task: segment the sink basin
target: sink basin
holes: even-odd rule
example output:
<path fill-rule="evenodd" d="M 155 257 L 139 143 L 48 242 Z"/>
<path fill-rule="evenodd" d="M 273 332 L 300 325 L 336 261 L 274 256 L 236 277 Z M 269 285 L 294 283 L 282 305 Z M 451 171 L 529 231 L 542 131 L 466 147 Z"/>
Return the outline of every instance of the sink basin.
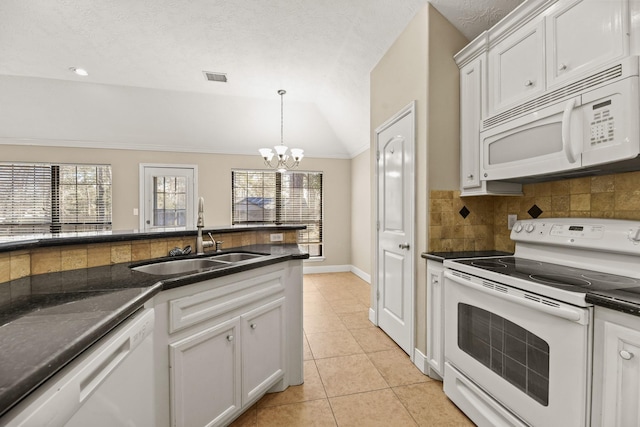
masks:
<path fill-rule="evenodd" d="M 195 272 L 200 270 L 225 267 L 230 265 L 228 262 L 222 262 L 209 259 L 197 258 L 199 259 L 190 259 L 174 260 L 144 265 L 132 268 L 132 270 L 155 275 L 169 275 L 181 273 Z"/>
<path fill-rule="evenodd" d="M 239 252 L 240 253 L 229 253 L 217 255 L 213 256 L 209 259 L 217 261 L 230 262 L 230 263 L 248 260 L 262 257 L 265 255 L 247 253 L 243 253 Z"/>

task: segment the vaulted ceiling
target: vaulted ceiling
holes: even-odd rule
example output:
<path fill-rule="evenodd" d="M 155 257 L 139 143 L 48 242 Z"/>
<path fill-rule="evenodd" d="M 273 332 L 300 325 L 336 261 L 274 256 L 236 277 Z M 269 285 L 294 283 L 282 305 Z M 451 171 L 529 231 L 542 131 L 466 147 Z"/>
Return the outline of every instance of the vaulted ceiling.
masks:
<path fill-rule="evenodd" d="M 197 109 L 198 113 L 186 111 L 180 147 L 186 151 L 220 152 L 254 154 L 258 143 L 273 145 L 280 141 L 280 99 L 276 90 L 285 88 L 285 144 L 302 147 L 309 156 L 350 158 L 369 146 L 369 73 L 392 43 L 427 0 L 33 0 L 1 0 L 0 6 L 0 72 L 0 88 L 19 98 L 22 90 L 42 90 L 56 86 L 54 93 L 80 98 L 98 90 L 118 92 L 110 99 L 134 99 L 142 103 L 160 98 L 175 99 L 174 105 Z M 431 0 L 432 4 L 470 40 L 520 4 L 522 0 Z M 99 142 L 109 145 L 111 136 L 93 134 L 90 128 L 76 134 L 40 129 L 40 134 L 30 136 L 27 131 L 13 127 L 13 120 L 0 130 L 0 138 L 39 138 L 59 141 L 86 139 L 87 146 Z M 135 148 L 175 149 L 176 139 L 157 137 L 152 141 L 135 134 Z M 228 81 L 224 83 L 206 81 L 202 71 L 226 73 Z M 70 66 L 88 69 L 88 77 L 80 77 L 70 72 Z M 94 115 L 108 122 L 110 116 L 97 109 Z M 125 144 L 127 137 L 113 136 L 113 144 Z M 168 108 L 164 113 L 175 116 L 175 112 Z M 11 107 L 5 104 L 0 107 L 7 112 Z M 176 138 L 180 139 L 180 132 L 174 129 Z"/>

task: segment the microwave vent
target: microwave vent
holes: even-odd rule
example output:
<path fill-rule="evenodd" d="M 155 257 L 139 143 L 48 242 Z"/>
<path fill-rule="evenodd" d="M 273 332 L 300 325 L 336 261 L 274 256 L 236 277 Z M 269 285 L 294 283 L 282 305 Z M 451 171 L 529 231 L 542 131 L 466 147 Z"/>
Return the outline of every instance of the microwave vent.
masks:
<path fill-rule="evenodd" d="M 538 97 L 493 116 L 483 121 L 483 130 L 510 120 L 519 116 L 539 109 L 545 106 L 553 104 L 573 95 L 579 94 L 589 89 L 618 78 L 622 76 L 622 65 L 618 64 L 614 66 L 584 78 L 552 91 L 546 93 Z"/>

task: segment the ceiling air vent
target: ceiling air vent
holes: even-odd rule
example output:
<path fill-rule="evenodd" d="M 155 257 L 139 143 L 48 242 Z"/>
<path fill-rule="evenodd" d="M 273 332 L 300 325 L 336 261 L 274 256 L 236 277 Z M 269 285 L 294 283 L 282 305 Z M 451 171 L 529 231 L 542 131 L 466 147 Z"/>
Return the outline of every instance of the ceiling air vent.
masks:
<path fill-rule="evenodd" d="M 227 75 L 224 73 L 219 73 L 213 72 L 203 71 L 203 73 L 205 77 L 208 81 L 219 82 L 227 82 Z"/>

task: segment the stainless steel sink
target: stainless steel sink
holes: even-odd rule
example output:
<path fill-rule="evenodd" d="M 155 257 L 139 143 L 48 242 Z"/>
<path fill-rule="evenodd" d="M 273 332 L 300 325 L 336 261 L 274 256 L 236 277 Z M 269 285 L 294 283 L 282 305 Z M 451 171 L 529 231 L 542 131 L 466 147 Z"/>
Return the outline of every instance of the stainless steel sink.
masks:
<path fill-rule="evenodd" d="M 170 275 L 174 274 L 194 272 L 216 268 L 220 268 L 229 266 L 229 262 L 224 262 L 208 259 L 199 258 L 197 259 L 189 259 L 173 260 L 133 267 L 132 270 L 154 275 Z"/>
<path fill-rule="evenodd" d="M 210 257 L 209 259 L 217 261 L 222 261 L 232 263 L 263 257 L 265 255 L 237 252 L 239 253 L 229 253 L 217 255 Z"/>

